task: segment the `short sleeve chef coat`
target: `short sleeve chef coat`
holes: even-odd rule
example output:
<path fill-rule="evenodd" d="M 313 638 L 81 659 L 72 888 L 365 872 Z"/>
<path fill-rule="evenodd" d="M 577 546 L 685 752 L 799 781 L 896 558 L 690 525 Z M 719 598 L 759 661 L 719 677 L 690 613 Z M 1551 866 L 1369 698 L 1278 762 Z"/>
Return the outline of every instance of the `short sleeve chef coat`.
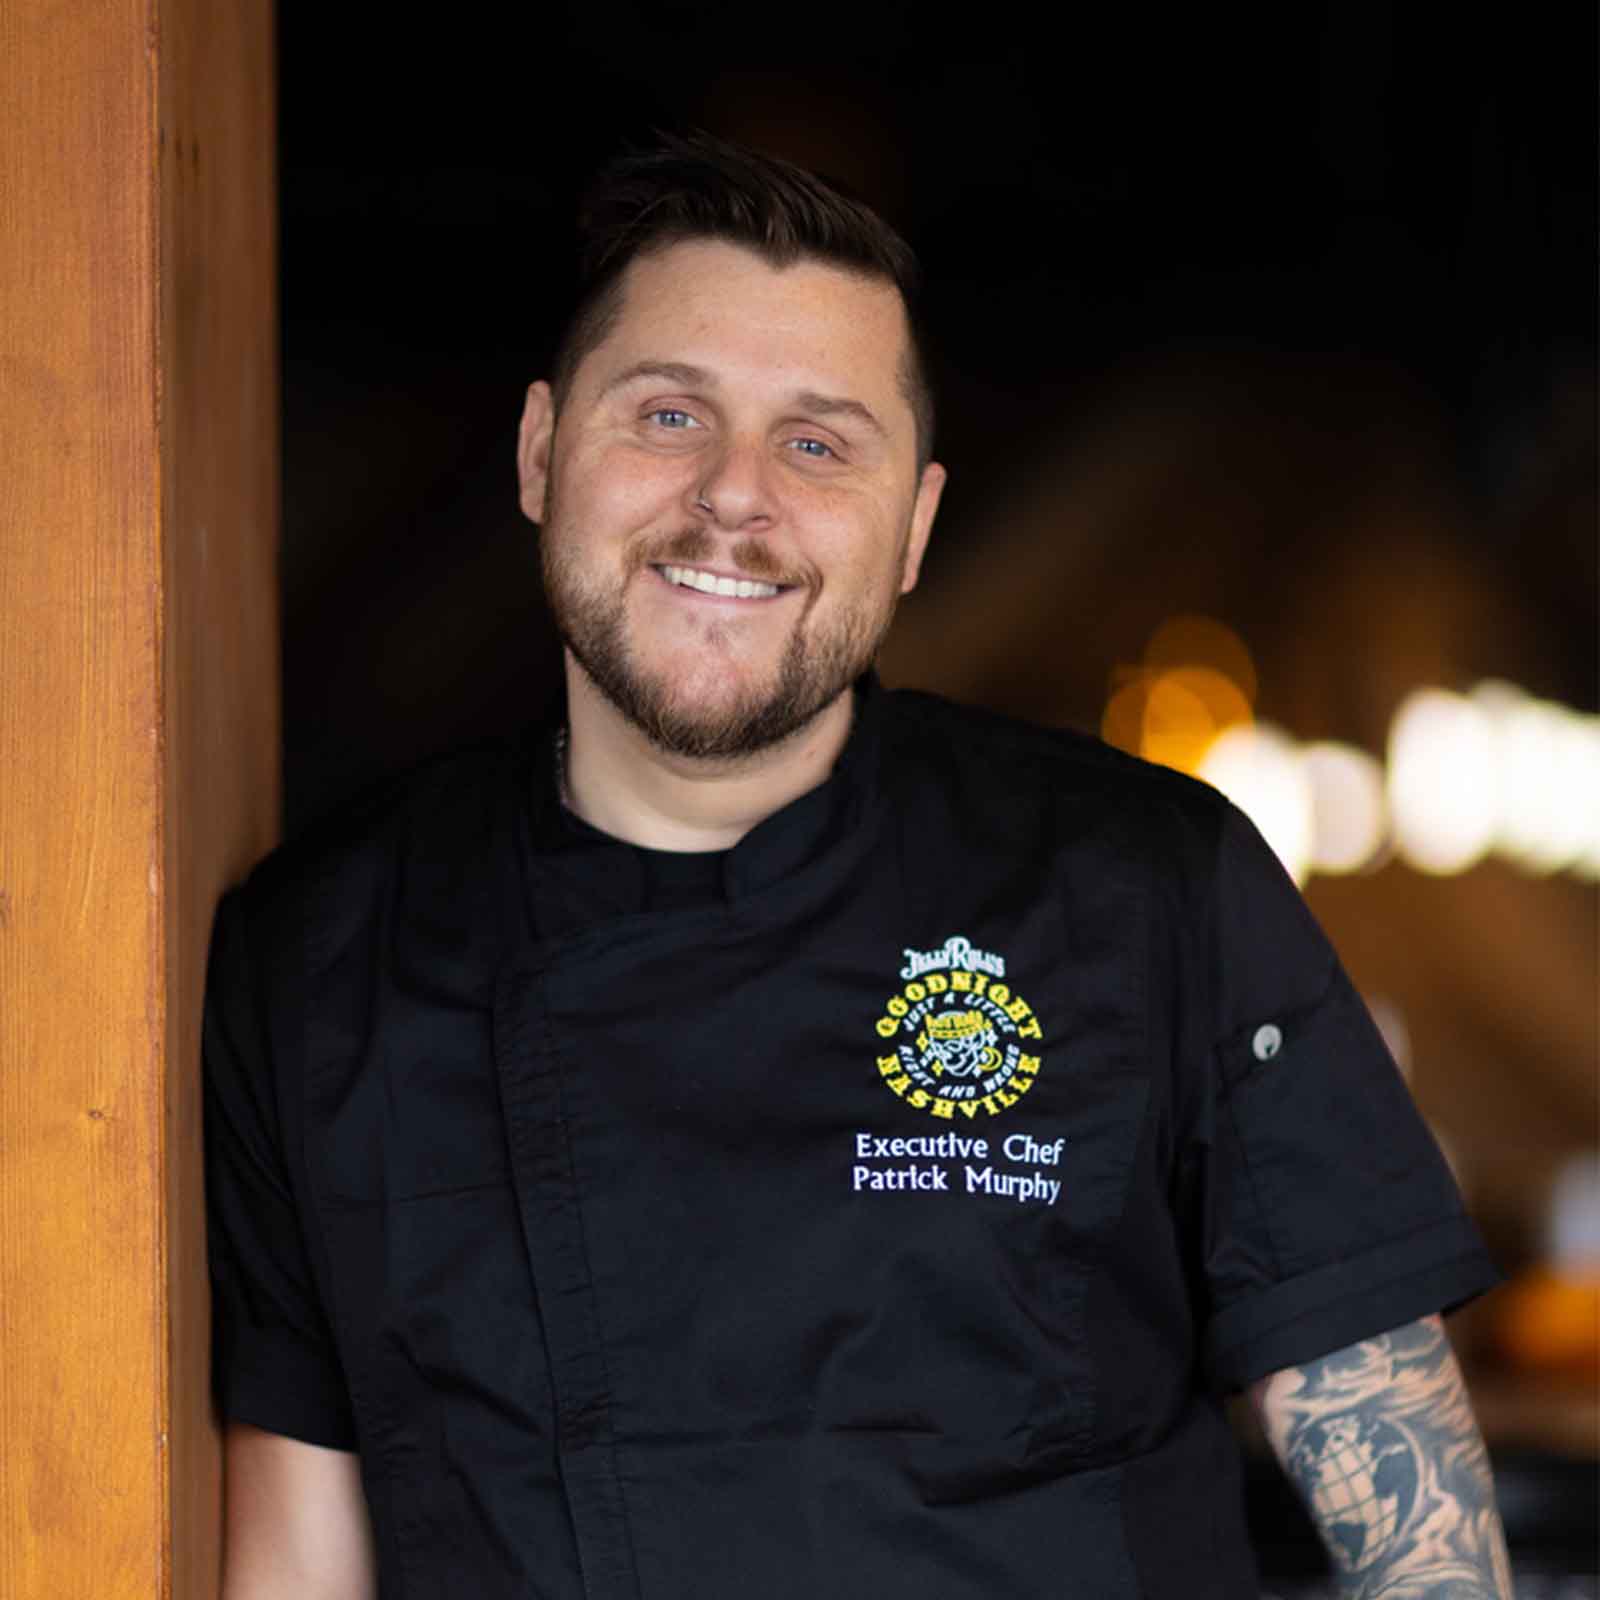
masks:
<path fill-rule="evenodd" d="M 386 1597 L 531 1596 L 618 1600 L 1255 1596 L 1223 1391 L 1471 1297 L 1495 1274 L 1377 1033 L 1297 893 L 1243 817 L 1211 790 L 1078 737 L 1024 726 L 867 682 L 858 687 L 857 728 L 831 780 L 757 827 L 723 859 L 708 897 L 657 910 L 595 842 L 560 821 L 546 735 L 435 764 L 338 837 L 272 856 L 218 913 L 206 1024 L 209 1198 L 220 1405 L 229 1418 L 360 1454 Z"/>

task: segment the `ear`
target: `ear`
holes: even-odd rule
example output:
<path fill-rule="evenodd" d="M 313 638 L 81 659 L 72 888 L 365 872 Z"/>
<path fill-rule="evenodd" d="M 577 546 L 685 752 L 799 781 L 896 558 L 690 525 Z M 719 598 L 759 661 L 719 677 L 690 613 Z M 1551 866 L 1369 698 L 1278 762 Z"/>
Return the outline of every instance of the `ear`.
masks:
<path fill-rule="evenodd" d="M 930 462 L 923 469 L 913 507 L 910 532 L 905 555 L 900 590 L 902 595 L 910 592 L 917 583 L 921 564 L 931 533 L 947 476 L 945 468 L 937 462 Z"/>
<path fill-rule="evenodd" d="M 549 478 L 550 457 L 555 415 L 552 393 L 548 383 L 541 380 L 529 386 L 519 429 L 518 446 L 519 503 L 525 515 L 535 524 L 542 524 L 545 517 Z"/>

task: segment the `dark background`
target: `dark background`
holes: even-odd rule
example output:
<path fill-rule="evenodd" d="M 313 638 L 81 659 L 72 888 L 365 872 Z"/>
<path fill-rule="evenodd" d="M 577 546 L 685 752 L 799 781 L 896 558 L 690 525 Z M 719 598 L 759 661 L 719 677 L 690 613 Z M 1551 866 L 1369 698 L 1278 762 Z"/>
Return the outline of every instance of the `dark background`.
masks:
<path fill-rule="evenodd" d="M 1563 476 L 1593 481 L 1595 344 L 1595 28 L 1590 7 L 1464 8 L 1371 5 L 1051 11 L 1048 21 L 1001 4 L 954 10 L 938 25 L 922 4 L 774 7 L 666 0 L 435 9 L 422 32 L 390 9 L 281 3 L 287 823 L 291 832 L 365 782 L 434 749 L 536 711 L 550 690 L 555 656 L 537 590 L 531 531 L 515 511 L 511 449 L 523 389 L 543 368 L 567 298 L 570 231 L 582 175 L 626 139 L 700 125 L 841 176 L 899 225 L 924 257 L 942 413 L 939 453 L 953 472 L 928 570 L 991 536 L 993 509 L 1063 441 L 1094 425 L 1109 376 L 1148 360 L 1236 363 L 1243 385 L 1262 359 L 1303 366 L 1313 388 L 1330 361 L 1423 394 L 1466 510 L 1453 536 L 1509 551 L 1526 538 L 1525 506 Z M 1585 708 L 1594 702 L 1594 541 L 1568 518 L 1554 550 L 1517 552 L 1518 578 L 1561 645 L 1537 690 Z M 1093 725 L 1098 707 L 1072 700 L 1065 718 Z"/>

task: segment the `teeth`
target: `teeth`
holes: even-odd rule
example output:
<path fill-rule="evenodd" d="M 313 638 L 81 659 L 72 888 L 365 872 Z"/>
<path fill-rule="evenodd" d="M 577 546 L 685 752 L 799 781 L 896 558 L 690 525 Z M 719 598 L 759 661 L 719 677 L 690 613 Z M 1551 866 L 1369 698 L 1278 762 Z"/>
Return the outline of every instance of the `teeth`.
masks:
<path fill-rule="evenodd" d="M 663 566 L 660 571 L 673 584 L 692 588 L 707 594 L 745 599 L 775 597 L 780 591 L 775 585 L 758 581 L 721 577 L 689 567 Z"/>

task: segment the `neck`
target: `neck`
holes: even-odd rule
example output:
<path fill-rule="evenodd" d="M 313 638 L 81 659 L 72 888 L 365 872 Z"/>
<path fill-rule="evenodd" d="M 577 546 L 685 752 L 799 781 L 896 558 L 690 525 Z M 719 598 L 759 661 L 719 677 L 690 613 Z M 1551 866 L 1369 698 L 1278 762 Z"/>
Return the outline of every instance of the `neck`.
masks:
<path fill-rule="evenodd" d="M 827 780 L 849 736 L 854 714 L 852 690 L 846 690 L 789 739 L 752 756 L 729 761 L 709 761 L 677 756 L 655 746 L 605 699 L 570 656 L 566 664 L 569 730 L 565 762 L 565 804 L 585 822 L 618 839 L 652 849 L 680 852 L 705 852 L 730 848 L 765 818 Z"/>

